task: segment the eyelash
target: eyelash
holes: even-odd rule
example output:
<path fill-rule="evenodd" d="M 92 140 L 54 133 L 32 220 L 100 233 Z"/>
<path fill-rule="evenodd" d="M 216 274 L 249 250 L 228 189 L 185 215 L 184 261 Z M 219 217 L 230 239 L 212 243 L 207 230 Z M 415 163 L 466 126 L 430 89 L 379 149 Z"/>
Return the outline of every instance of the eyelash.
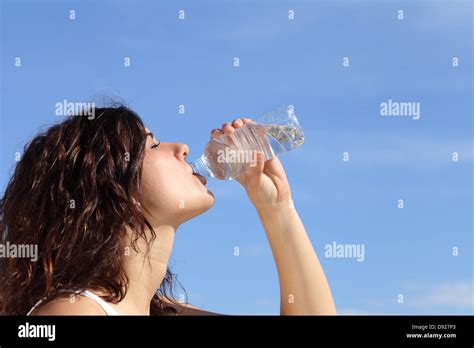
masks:
<path fill-rule="evenodd" d="M 152 149 L 158 147 L 160 144 L 160 142 L 156 143 L 158 144 L 153 144 L 151 147 Z"/>

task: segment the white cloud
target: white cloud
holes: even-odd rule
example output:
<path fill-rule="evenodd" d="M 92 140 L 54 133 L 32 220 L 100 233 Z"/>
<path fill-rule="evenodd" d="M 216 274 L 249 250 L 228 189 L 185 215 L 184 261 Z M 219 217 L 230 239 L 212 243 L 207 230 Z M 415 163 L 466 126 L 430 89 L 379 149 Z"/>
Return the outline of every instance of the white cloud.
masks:
<path fill-rule="evenodd" d="M 422 293 L 416 296 L 410 301 L 408 296 L 407 304 L 413 307 L 422 308 L 429 308 L 450 307 L 458 309 L 468 309 L 473 310 L 474 297 L 472 281 L 457 281 L 459 282 L 447 283 L 443 283 L 427 289 Z"/>
<path fill-rule="evenodd" d="M 369 315 L 369 313 L 367 311 L 358 309 L 350 308 L 346 308 L 344 309 L 337 309 L 338 316 L 339 315 Z"/>

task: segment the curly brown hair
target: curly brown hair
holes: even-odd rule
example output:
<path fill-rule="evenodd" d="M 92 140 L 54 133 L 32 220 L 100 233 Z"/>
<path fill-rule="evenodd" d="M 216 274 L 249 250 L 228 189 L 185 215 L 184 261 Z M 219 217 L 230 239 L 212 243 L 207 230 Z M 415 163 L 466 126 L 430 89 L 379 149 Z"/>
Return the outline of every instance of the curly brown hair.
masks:
<path fill-rule="evenodd" d="M 103 298 L 107 301 L 117 303 L 124 299 L 128 286 L 128 279 L 122 268 L 125 247 L 123 242 L 127 226 L 134 232 L 132 247 L 136 250 L 136 241 L 141 238 L 147 239 L 146 232 L 148 228 L 152 236 L 147 245 L 155 239 L 156 234 L 149 222 L 133 202 L 137 202 L 146 140 L 146 130 L 140 117 L 127 107 L 121 105 L 116 107 L 94 108 L 95 117 L 72 116 L 40 133 L 25 146 L 24 153 L 8 183 L 0 203 L 0 240 L 5 243 L 20 245 L 31 244 L 38 246 L 38 262 L 25 258 L 0 258 L 0 314 L 13 315 L 25 315 L 38 300 L 46 297 L 46 301 L 85 289 L 97 290 L 106 294 Z M 166 275 L 151 303 L 151 314 L 175 314 L 173 290 L 174 275 L 167 269 Z"/>

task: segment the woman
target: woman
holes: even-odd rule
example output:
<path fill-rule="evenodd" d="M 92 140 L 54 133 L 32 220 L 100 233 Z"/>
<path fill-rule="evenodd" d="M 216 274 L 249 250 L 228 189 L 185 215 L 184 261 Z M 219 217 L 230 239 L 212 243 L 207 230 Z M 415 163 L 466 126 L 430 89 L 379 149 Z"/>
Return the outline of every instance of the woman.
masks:
<path fill-rule="evenodd" d="M 213 314 L 174 299 L 171 291 L 173 276 L 167 266 L 176 232 L 182 223 L 205 212 L 214 204 L 214 196 L 205 186 L 205 178 L 193 175 L 190 165 L 185 161 L 189 150 L 185 144 L 160 142 L 143 124 L 139 116 L 124 106 L 94 109 L 95 118 L 74 116 L 36 136 L 27 146 L 7 186 L 0 204 L 2 242 L 12 245 L 39 245 L 37 262 L 22 258 L 0 258 L 0 314 L 15 315 L 88 315 Z M 236 179 L 245 189 L 263 224 L 271 247 L 279 274 L 282 315 L 305 314 L 335 314 L 335 306 L 323 271 L 302 223 L 292 204 L 290 188 L 283 168 L 278 158 L 265 162 L 262 153 L 257 154 L 257 165 Z M 243 117 L 210 132 L 212 137 L 229 134 L 250 121 Z"/>

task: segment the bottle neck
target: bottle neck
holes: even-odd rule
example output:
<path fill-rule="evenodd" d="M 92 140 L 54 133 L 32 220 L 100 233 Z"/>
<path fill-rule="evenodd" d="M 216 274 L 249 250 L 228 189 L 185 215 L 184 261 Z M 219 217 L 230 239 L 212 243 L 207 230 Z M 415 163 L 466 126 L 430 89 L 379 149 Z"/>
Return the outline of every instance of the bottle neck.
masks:
<path fill-rule="evenodd" d="M 203 158 L 204 157 L 200 157 L 190 164 L 192 168 L 194 173 L 201 175 L 205 177 L 212 177 L 212 174 L 209 169 L 207 165 L 207 164 Z"/>

